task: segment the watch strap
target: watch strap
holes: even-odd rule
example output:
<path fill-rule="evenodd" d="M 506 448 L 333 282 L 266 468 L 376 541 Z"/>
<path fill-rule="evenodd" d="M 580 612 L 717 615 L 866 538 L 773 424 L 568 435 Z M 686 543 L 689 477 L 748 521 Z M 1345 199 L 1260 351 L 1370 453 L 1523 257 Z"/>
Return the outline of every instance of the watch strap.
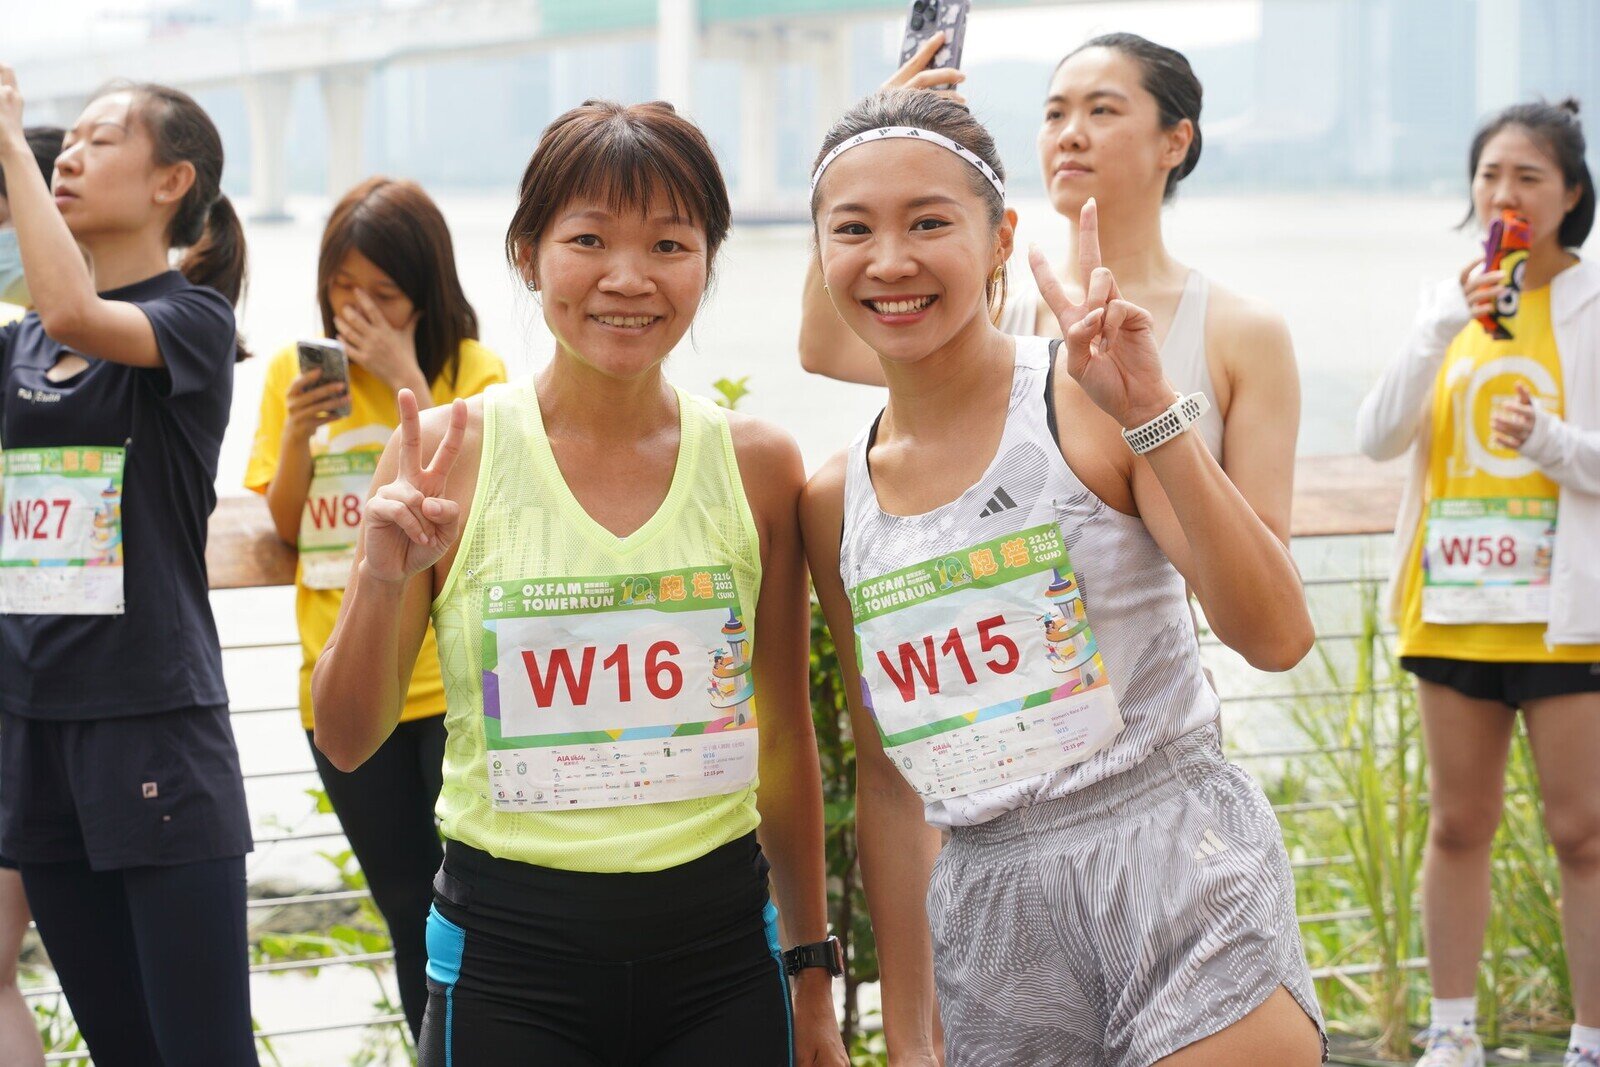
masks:
<path fill-rule="evenodd" d="M 1122 430 L 1122 435 L 1135 454 L 1143 455 L 1157 448 L 1185 432 L 1210 410 L 1209 400 L 1201 391 L 1186 396 L 1178 395 L 1172 405 L 1159 415 L 1138 427 Z"/>
<path fill-rule="evenodd" d="M 786 974 L 792 976 L 805 969 L 812 968 L 824 968 L 835 978 L 844 974 L 842 945 L 837 937 L 831 936 L 824 941 L 797 946 L 783 953 L 783 963 Z"/>

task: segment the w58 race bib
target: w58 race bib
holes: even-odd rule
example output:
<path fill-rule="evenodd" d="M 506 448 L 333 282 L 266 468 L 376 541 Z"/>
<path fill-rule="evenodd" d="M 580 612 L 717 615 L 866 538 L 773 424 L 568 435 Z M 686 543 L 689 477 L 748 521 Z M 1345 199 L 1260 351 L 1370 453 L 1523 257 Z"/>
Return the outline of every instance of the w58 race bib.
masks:
<path fill-rule="evenodd" d="M 963 795 L 1080 763 L 1112 741 L 1123 724 L 1058 527 L 1048 523 L 862 582 L 849 589 L 864 701 L 875 717 L 886 752 L 925 801 Z"/>
<path fill-rule="evenodd" d="M 1486 623 L 1501 624 L 1548 622 L 1550 571 L 1557 517 L 1557 500 L 1536 498 L 1446 498 L 1429 504 L 1423 560 L 1422 617 L 1425 622 L 1448 624 Z"/>
<path fill-rule="evenodd" d="M 747 787 L 757 777 L 758 749 L 750 636 L 730 568 L 717 566 L 624 576 L 542 578 L 492 584 L 484 590 L 483 705 L 491 800 L 498 811 L 540 811 L 663 802 L 731 793 Z"/>
<path fill-rule="evenodd" d="M 302 514 L 298 541 L 302 583 L 310 589 L 341 589 L 346 586 L 355 555 L 356 544 L 366 496 L 381 453 L 372 450 L 324 454 L 314 457 L 313 477 Z"/>
<path fill-rule="evenodd" d="M 122 509 L 124 452 L 122 448 L 66 447 L 6 450 L 0 461 L 0 614 L 120 615 L 124 613 Z"/>

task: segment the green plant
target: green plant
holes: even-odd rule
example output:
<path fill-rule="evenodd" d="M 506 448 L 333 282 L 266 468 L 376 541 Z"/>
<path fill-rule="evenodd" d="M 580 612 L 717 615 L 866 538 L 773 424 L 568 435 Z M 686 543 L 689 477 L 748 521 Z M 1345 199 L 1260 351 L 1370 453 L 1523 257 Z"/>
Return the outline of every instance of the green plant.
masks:
<path fill-rule="evenodd" d="M 747 386 L 750 376 L 743 376 L 737 379 L 721 378 L 713 383 L 713 387 L 719 394 L 716 399 L 718 405 L 728 409 L 735 409 L 744 396 L 748 395 L 750 391 Z"/>
<path fill-rule="evenodd" d="M 1414 690 L 1393 684 L 1400 670 L 1382 632 L 1378 585 L 1367 581 L 1358 588 L 1360 627 L 1347 663 L 1325 642 L 1316 646 L 1326 690 L 1348 695 L 1295 702 L 1289 716 L 1304 737 L 1318 749 L 1316 759 L 1335 790 L 1336 841 L 1349 857 L 1350 888 L 1355 904 L 1369 913 L 1363 939 L 1376 953 L 1368 1009 L 1378 1029 L 1378 1047 L 1389 1056 L 1405 1056 L 1410 1046 L 1411 959 L 1420 954 L 1421 933 L 1415 909 L 1426 833 L 1425 774 Z"/>

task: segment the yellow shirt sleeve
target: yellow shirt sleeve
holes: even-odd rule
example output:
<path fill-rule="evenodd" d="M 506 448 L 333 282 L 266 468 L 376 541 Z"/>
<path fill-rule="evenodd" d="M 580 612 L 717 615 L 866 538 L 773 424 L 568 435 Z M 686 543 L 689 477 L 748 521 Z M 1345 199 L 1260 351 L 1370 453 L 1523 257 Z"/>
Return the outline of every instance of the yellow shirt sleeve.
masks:
<path fill-rule="evenodd" d="M 298 361 L 295 347 L 290 345 L 276 354 L 269 365 L 265 379 L 257 426 L 244 480 L 244 487 L 263 494 L 275 476 L 279 463 L 282 437 L 287 415 L 286 398 L 288 389 L 298 375 Z"/>
<path fill-rule="evenodd" d="M 458 397 L 465 398 L 480 393 L 493 384 L 506 382 L 507 375 L 503 360 L 478 341 L 468 339 L 462 342 L 458 357 L 458 366 L 454 389 L 442 374 L 432 387 L 435 405 L 443 405 Z"/>

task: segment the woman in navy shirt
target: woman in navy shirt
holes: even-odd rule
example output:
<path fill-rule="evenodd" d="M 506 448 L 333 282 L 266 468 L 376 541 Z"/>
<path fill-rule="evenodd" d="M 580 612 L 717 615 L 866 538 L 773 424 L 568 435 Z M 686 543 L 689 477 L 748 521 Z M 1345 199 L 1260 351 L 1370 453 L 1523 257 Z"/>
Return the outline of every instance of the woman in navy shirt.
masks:
<path fill-rule="evenodd" d="M 238 347 L 233 310 L 244 280 L 243 228 L 219 187 L 224 155 L 216 127 L 187 94 L 152 84 L 110 89 L 92 100 L 67 135 L 48 189 L 23 138 L 23 105 L 12 70 L 0 65 L 0 157 L 34 312 L 0 331 L 0 443 L 4 450 L 0 557 L 0 851 L 18 863 L 31 909 L 80 1029 L 100 1067 L 127 1064 L 255 1065 L 249 1005 L 244 858 L 252 843 L 202 555 Z M 168 266 L 173 248 L 186 249 L 178 271 Z"/>

